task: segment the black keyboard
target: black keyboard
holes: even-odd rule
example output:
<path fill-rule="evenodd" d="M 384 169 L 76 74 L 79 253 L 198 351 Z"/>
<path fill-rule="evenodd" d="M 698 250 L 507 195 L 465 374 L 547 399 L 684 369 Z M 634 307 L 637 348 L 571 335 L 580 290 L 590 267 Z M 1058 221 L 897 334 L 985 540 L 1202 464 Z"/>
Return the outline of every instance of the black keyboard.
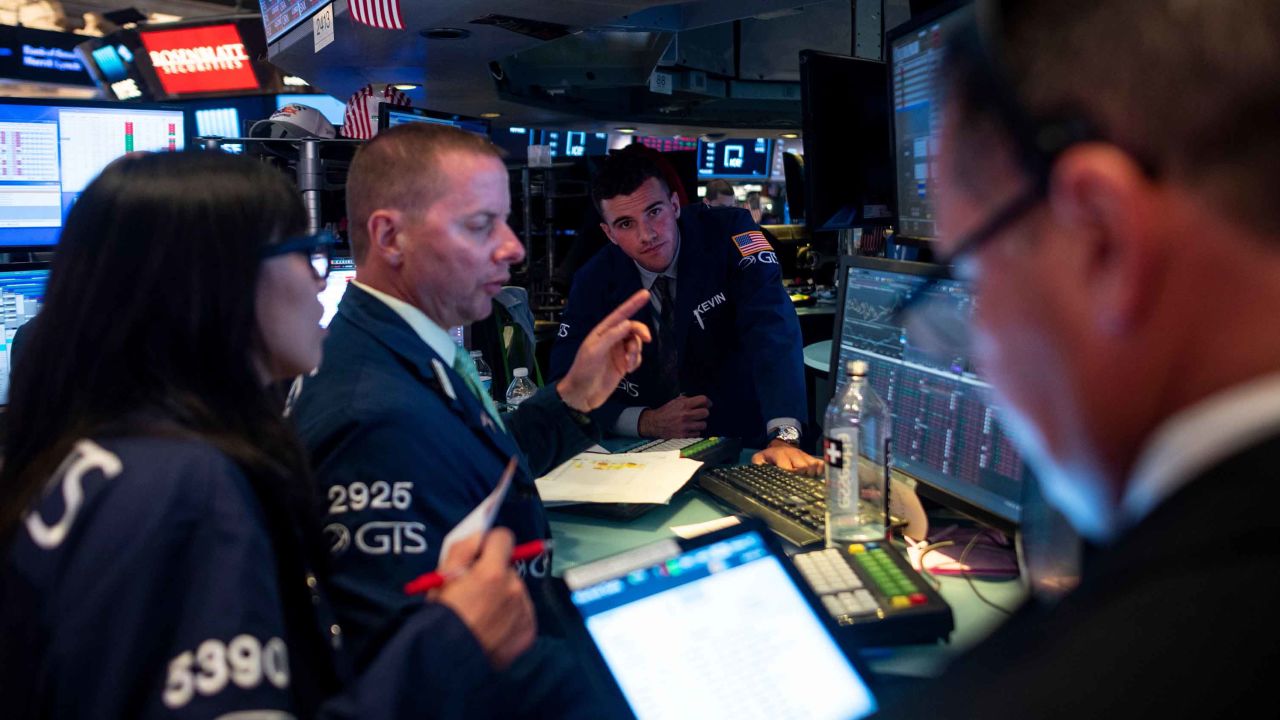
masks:
<path fill-rule="evenodd" d="M 859 645 L 888 645 L 937 641 L 947 637 L 955 626 L 951 609 L 911 566 L 904 556 L 888 543 L 867 541 L 840 548 L 811 549 L 792 555 L 792 560 L 849 639 Z M 740 512 L 760 518 L 778 535 L 803 549 L 825 542 L 825 480 L 797 475 L 769 465 L 738 465 L 703 469 L 698 478 L 699 486 Z"/>
<path fill-rule="evenodd" d="M 797 546 L 802 547 L 825 542 L 825 482 L 821 479 L 797 475 L 770 465 L 738 465 L 706 468 L 697 475 L 700 487 L 743 513 L 760 518 L 778 535 Z"/>

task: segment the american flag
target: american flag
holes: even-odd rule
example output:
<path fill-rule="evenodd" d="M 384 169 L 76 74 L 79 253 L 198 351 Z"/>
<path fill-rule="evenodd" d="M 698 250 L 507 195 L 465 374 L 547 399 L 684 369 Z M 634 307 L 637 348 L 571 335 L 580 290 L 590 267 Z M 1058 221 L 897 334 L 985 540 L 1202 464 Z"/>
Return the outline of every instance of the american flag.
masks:
<path fill-rule="evenodd" d="M 346 137 L 356 139 L 369 139 L 377 134 L 379 103 L 386 102 L 399 106 L 410 106 L 410 100 L 403 92 L 390 85 L 386 85 L 381 91 L 375 91 L 374 86 L 370 83 L 354 93 L 347 102 L 343 120 L 342 133 Z"/>
<path fill-rule="evenodd" d="M 772 247 L 770 246 L 762 232 L 753 230 L 733 236 L 732 239 L 743 257 L 764 251 L 772 251 Z"/>
<path fill-rule="evenodd" d="M 402 30 L 404 27 L 399 0 L 349 0 L 350 16 L 354 21 L 377 28 Z"/>

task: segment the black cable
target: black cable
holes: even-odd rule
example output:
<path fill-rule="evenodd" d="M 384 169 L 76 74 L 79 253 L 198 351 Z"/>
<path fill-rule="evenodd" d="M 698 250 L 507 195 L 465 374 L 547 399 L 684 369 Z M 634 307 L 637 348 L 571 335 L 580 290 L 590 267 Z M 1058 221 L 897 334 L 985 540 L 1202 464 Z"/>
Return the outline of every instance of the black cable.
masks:
<path fill-rule="evenodd" d="M 961 567 L 961 573 L 968 583 L 974 593 L 981 601 L 1000 612 L 1011 616 L 1013 611 L 997 604 L 984 596 L 979 590 L 975 583 L 966 563 L 966 559 L 970 552 L 976 545 L 978 540 L 983 534 L 979 532 L 974 534 L 972 538 L 963 550 L 959 559 L 959 563 Z"/>

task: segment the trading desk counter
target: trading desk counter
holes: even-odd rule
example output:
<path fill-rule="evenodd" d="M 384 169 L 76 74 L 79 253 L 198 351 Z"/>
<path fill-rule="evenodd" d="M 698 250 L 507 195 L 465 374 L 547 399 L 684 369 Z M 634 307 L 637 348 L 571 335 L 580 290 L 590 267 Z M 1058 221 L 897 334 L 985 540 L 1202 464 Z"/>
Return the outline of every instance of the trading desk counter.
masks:
<path fill-rule="evenodd" d="M 716 499 L 694 488 L 687 488 L 675 496 L 668 506 L 654 509 L 634 520 L 623 521 L 591 517 L 561 510 L 548 510 L 555 543 L 553 574 L 560 575 L 567 568 L 635 548 L 673 535 L 669 527 L 705 522 L 732 514 L 732 510 L 719 504 Z M 952 608 L 956 628 L 948 644 L 914 645 L 869 650 L 864 656 L 875 673 L 924 677 L 935 675 L 954 657 L 983 638 L 1004 619 L 1004 615 L 980 600 L 963 577 L 941 575 L 939 592 Z M 998 581 L 978 580 L 973 581 L 984 597 L 1005 608 L 1014 608 L 1025 596 L 1025 590 L 1019 580 Z"/>

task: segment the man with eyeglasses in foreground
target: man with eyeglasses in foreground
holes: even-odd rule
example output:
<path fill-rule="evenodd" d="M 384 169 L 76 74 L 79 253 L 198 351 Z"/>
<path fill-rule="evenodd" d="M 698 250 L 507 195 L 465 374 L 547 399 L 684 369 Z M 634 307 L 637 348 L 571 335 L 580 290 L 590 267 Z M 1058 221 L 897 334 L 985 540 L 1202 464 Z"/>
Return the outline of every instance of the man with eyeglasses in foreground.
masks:
<path fill-rule="evenodd" d="M 1007 427 L 1031 461 L 1048 497 L 1099 550 L 1086 565 L 1080 586 L 1051 607 L 1032 599 L 987 641 L 955 661 L 944 676 L 885 715 L 922 718 L 1230 717 L 1269 699 L 1280 646 L 1274 615 L 1280 554 L 1276 546 L 1280 453 L 1280 334 L 1274 331 L 1280 299 L 1280 207 L 1273 188 L 1280 171 L 1280 3 L 1101 1 L 1067 2 L 978 2 L 975 27 L 954 37 L 943 71 L 944 103 L 938 189 L 942 253 L 971 278 L 976 298 L 975 355 L 1002 402 Z"/>

